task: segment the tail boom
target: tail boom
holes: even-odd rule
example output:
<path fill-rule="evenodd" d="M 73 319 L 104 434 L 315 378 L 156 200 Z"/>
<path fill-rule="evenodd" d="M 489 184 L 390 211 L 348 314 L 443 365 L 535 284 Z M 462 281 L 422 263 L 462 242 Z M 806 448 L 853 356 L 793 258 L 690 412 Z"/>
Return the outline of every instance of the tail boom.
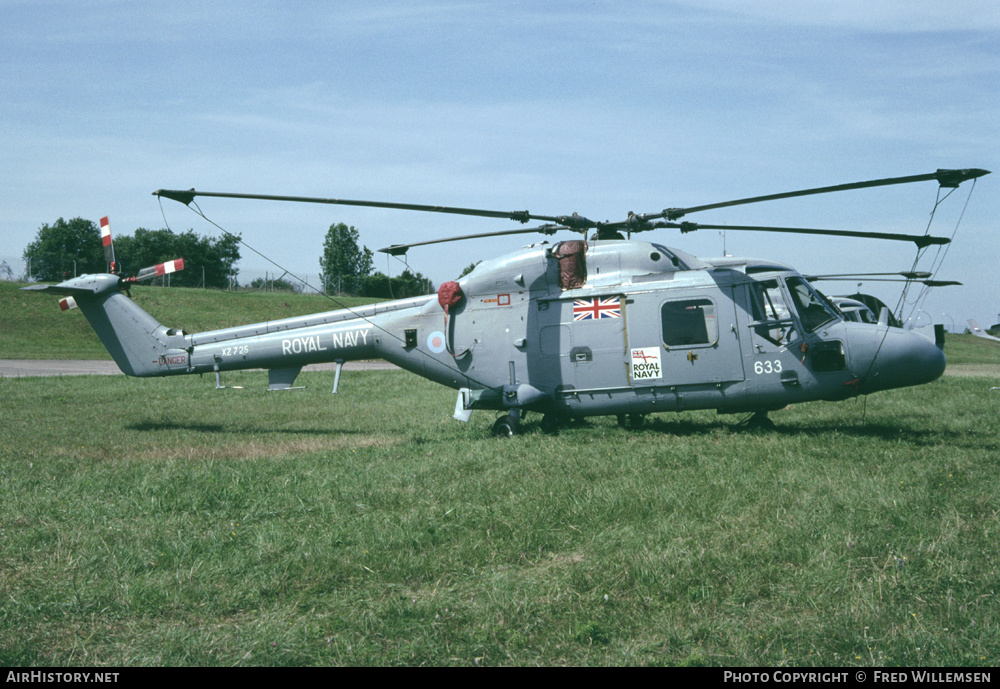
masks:
<path fill-rule="evenodd" d="M 73 298 L 120 369 L 129 376 L 148 377 L 266 368 L 272 372 L 272 389 L 288 387 L 303 365 L 371 359 L 383 359 L 450 387 L 471 387 L 472 381 L 448 353 L 425 344 L 429 332 L 437 330 L 442 308 L 432 295 L 191 334 L 164 326 L 122 292 L 122 281 L 117 275 L 107 274 L 79 277 L 59 284 L 26 287 Z"/>

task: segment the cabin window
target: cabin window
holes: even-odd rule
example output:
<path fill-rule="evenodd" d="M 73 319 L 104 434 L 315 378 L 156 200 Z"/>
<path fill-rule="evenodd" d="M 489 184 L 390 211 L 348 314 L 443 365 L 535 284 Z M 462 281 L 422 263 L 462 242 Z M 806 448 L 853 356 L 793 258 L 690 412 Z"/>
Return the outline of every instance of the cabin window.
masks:
<path fill-rule="evenodd" d="M 661 311 L 662 334 L 664 345 L 668 347 L 679 347 L 695 345 L 712 345 L 718 341 L 718 327 L 715 304 L 709 299 L 693 299 L 689 300 L 671 301 L 662 304 Z"/>

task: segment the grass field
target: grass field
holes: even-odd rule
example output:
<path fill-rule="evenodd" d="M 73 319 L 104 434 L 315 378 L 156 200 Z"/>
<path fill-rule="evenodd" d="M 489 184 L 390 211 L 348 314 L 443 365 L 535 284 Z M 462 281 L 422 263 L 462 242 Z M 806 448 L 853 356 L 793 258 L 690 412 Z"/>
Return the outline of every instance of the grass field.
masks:
<path fill-rule="evenodd" d="M 217 391 L 208 379 L 135 380 L 122 377 L 0 380 L 0 582 L 0 665 L 470 664 L 992 665 L 1000 652 L 997 591 L 998 453 L 996 379 L 948 376 L 928 386 L 881 394 L 860 402 L 807 404 L 773 415 L 781 430 L 770 434 L 737 432 L 730 418 L 704 413 L 659 416 L 644 429 L 625 431 L 603 418 L 549 437 L 529 423 L 526 434 L 508 442 L 487 438 L 491 417 L 480 412 L 468 426 L 449 420 L 452 393 L 400 371 L 352 373 L 334 398 L 328 373 L 303 374 L 306 391 L 263 393 L 263 373 L 231 377 L 252 389 Z"/>
<path fill-rule="evenodd" d="M 338 396 L 331 395 L 333 373 L 302 373 L 305 390 L 267 394 L 265 373 L 228 374 L 226 381 L 248 389 L 215 390 L 211 376 L 145 380 L 114 376 L 0 380 L 0 666 L 246 665 L 544 665 L 991 666 L 1000 660 L 997 535 L 1000 530 L 1000 443 L 996 429 L 1000 392 L 994 350 L 959 336 L 955 354 L 966 365 L 931 384 L 841 403 L 807 403 L 771 415 L 780 428 L 772 433 L 739 431 L 734 418 L 703 412 L 656 416 L 642 429 L 625 430 L 603 418 L 547 436 L 529 416 L 522 436 L 504 442 L 487 437 L 493 416 L 479 411 L 468 425 L 450 420 L 454 392 L 400 371 L 346 373 Z"/>

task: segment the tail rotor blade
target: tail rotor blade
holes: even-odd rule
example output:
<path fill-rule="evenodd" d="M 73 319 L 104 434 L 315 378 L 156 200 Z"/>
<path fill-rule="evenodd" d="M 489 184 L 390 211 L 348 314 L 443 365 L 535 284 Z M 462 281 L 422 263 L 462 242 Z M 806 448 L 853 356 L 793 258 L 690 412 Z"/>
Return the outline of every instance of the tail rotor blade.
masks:
<path fill-rule="evenodd" d="M 137 276 L 131 280 L 136 282 L 146 280 L 176 272 L 184 269 L 184 262 L 183 258 L 179 258 L 149 267 L 141 269 Z"/>
<path fill-rule="evenodd" d="M 109 216 L 101 217 L 100 223 L 102 243 L 106 262 L 109 266 L 112 274 L 116 273 L 116 268 L 112 237 L 110 230 Z"/>

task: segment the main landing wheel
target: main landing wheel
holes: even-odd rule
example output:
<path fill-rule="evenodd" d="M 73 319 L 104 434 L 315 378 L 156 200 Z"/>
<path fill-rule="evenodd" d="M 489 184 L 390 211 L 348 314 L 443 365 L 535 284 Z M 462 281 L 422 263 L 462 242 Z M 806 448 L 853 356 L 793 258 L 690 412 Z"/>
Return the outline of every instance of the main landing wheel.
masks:
<path fill-rule="evenodd" d="M 515 436 L 519 433 L 519 420 L 511 415 L 507 415 L 497 419 L 492 428 L 492 435 L 495 437 L 507 438 Z"/>
<path fill-rule="evenodd" d="M 549 434 L 557 434 L 564 422 L 562 418 L 554 414 L 549 413 L 544 415 L 541 421 L 541 428 L 544 433 Z"/>

